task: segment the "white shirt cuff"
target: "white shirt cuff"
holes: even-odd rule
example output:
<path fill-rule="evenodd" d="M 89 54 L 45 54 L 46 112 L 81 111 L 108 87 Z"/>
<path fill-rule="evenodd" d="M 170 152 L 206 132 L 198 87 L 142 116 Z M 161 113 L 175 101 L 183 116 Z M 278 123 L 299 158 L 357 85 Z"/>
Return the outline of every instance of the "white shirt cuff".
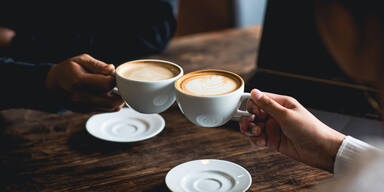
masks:
<path fill-rule="evenodd" d="M 334 173 L 337 174 L 348 168 L 348 165 L 352 160 L 357 158 L 359 154 L 365 151 L 370 150 L 377 150 L 377 148 L 362 141 L 354 138 L 350 136 L 347 136 L 343 141 L 340 147 L 336 156 L 334 166 Z"/>

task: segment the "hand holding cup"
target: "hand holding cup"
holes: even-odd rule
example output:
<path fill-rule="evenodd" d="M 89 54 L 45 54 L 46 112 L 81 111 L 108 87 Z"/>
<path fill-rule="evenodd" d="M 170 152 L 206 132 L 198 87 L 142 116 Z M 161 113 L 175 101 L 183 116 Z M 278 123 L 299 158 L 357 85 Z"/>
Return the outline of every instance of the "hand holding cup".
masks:
<path fill-rule="evenodd" d="M 117 111 L 121 109 L 123 105 L 123 100 L 118 96 L 111 93 L 114 86 L 114 78 L 112 75 L 115 70 L 114 66 L 111 64 L 107 64 L 94 58 L 87 54 L 83 54 L 78 56 L 70 58 L 53 66 L 48 73 L 46 80 L 46 88 L 50 90 L 57 98 L 62 98 L 63 101 L 70 110 L 82 112 L 99 111 Z"/>
<path fill-rule="evenodd" d="M 240 129 L 255 145 L 262 146 L 267 146 L 284 154 L 292 158 L 307 164 L 330 171 L 333 170 L 334 159 L 339 148 L 345 136 L 321 122 L 306 109 L 294 98 L 287 96 L 264 92 L 254 89 L 251 93 L 252 99 L 248 101 L 247 110 L 254 115 L 241 118 L 240 123 Z"/>

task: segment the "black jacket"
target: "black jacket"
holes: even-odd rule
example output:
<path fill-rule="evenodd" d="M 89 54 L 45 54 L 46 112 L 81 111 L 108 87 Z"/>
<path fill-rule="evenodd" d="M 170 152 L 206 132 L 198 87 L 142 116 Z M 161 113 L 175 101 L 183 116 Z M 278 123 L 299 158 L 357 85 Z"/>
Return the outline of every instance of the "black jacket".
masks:
<path fill-rule="evenodd" d="M 55 108 L 56 104 L 50 98 L 44 87 L 46 75 L 51 66 L 66 59 L 83 53 L 87 53 L 99 60 L 117 65 L 127 61 L 162 51 L 174 34 L 176 27 L 176 16 L 177 0 L 132 0 L 123 4 L 115 3 L 110 4 L 104 3 L 80 4 L 59 4 L 55 2 L 43 6 L 35 4 L 27 5 L 2 5 L 0 12 L 0 26 L 7 27 L 17 32 L 11 47 L 0 49 L 0 87 L 1 91 L 0 109 L 19 107 L 43 109 Z"/>

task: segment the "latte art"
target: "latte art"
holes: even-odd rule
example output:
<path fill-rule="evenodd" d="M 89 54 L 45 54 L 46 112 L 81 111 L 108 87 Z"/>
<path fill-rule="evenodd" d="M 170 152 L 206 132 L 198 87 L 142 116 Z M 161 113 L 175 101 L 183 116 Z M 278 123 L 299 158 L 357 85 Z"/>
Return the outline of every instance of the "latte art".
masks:
<path fill-rule="evenodd" d="M 128 79 L 140 81 L 156 81 L 169 79 L 175 77 L 179 72 L 176 68 L 170 65 L 166 64 L 159 63 L 153 62 L 138 62 L 134 63 L 131 63 L 123 64 L 123 66 L 119 67 L 117 71 L 124 77 Z"/>
<path fill-rule="evenodd" d="M 229 78 L 224 76 L 214 75 L 208 75 L 204 76 L 200 76 L 193 78 L 190 79 L 186 82 L 185 83 L 184 87 L 187 91 L 195 94 L 198 95 L 206 96 L 211 95 L 219 95 L 227 93 L 232 91 L 236 89 L 237 88 L 237 84 L 233 80 Z"/>
<path fill-rule="evenodd" d="M 171 78 L 175 75 L 170 71 L 162 67 L 156 66 L 149 66 L 151 67 L 145 66 L 147 64 L 141 64 L 141 66 L 135 66 L 135 68 L 125 72 L 124 75 L 126 78 L 134 80 L 162 80 Z"/>
<path fill-rule="evenodd" d="M 237 77 L 231 74 L 226 72 L 210 70 L 200 71 L 191 73 L 186 75 L 179 80 L 176 86 L 177 87 L 184 92 L 191 95 L 202 96 L 210 96 L 223 95 L 234 91 L 238 89 L 242 84 L 241 80 Z"/>

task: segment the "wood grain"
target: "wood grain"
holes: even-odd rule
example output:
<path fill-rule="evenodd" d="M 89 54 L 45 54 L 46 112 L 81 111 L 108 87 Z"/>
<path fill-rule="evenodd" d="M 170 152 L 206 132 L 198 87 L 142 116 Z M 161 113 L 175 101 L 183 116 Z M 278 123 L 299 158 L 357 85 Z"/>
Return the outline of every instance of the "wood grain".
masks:
<path fill-rule="evenodd" d="M 256 68 L 255 64 L 257 56 L 257 52 L 261 35 L 261 26 L 254 26 L 256 27 L 251 27 L 234 30 L 234 29 L 219 31 L 221 32 L 215 32 L 199 34 L 176 38 L 171 42 L 169 46 L 162 54 L 149 57 L 149 58 L 169 60 L 178 64 L 183 67 L 185 73 L 201 69 L 207 69 L 211 68 L 229 70 L 238 74 L 246 78 L 254 72 Z"/>
<path fill-rule="evenodd" d="M 247 139 L 239 132 L 233 121 L 219 128 L 204 128 L 193 125 L 182 114 L 174 104 L 170 109 L 161 114 L 166 121 L 166 127 L 159 135 L 144 141 L 133 143 L 116 143 L 103 141 L 95 138 L 88 134 L 85 129 L 85 123 L 92 114 L 82 114 L 70 112 L 63 114 L 55 114 L 25 109 L 13 109 L 0 111 L 0 177 L 0 191 L 109 191 L 156 192 L 169 191 L 165 184 L 165 176 L 170 169 L 177 165 L 191 160 L 211 158 L 227 160 L 241 165 L 251 173 L 253 181 L 250 191 L 309 191 L 313 185 L 320 183 L 332 175 L 327 172 L 304 165 L 278 153 L 265 148 L 251 146 Z M 245 76 L 253 69 L 259 37 L 260 28 L 252 27 L 239 30 L 232 30 L 186 37 L 175 39 L 164 53 L 151 57 L 170 60 L 182 65 L 186 72 L 204 68 L 219 68 L 229 70 Z"/>

